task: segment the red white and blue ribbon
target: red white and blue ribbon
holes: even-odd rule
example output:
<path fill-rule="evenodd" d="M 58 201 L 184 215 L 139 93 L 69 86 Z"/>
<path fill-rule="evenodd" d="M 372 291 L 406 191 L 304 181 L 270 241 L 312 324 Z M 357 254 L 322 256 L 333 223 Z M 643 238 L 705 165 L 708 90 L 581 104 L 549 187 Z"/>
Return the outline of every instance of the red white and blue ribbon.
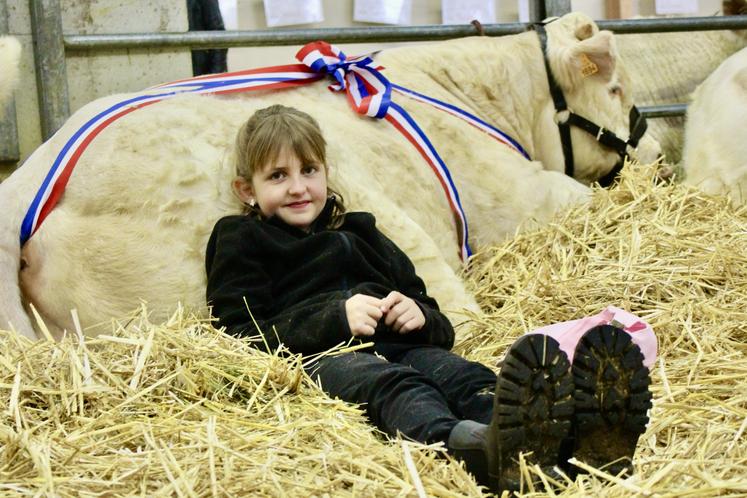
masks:
<path fill-rule="evenodd" d="M 251 91 L 289 88 L 317 81 L 327 73 L 336 79 L 329 88 L 334 91 L 345 91 L 350 105 L 357 112 L 367 116 L 386 119 L 411 142 L 435 173 L 446 195 L 459 231 L 461 256 L 464 260 L 472 254 L 468 244 L 468 228 L 457 190 L 447 167 L 426 135 L 404 109 L 391 100 L 392 88 L 410 97 L 423 101 L 467 121 L 528 158 L 527 154 L 519 144 L 496 128 L 459 108 L 390 83 L 372 64 L 371 57 L 357 57 L 349 59 L 337 48 L 325 42 L 313 42 L 303 47 L 295 57 L 305 64 L 278 66 L 196 77 L 156 86 L 141 94 L 115 104 L 93 117 L 71 136 L 58 155 L 35 197 L 22 223 L 20 238 L 21 245 L 25 244 L 60 199 L 74 168 L 82 154 L 99 133 L 112 123 L 135 110 L 184 93 L 205 94 L 223 94 Z"/>
<path fill-rule="evenodd" d="M 205 94 L 224 94 L 254 90 L 265 90 L 286 88 L 312 82 L 321 79 L 322 75 L 301 64 L 293 64 L 199 77 L 174 82 L 158 86 L 136 96 L 117 103 L 94 116 L 81 126 L 67 141 L 56 158 L 31 204 L 22 222 L 20 240 L 22 247 L 35 232 L 63 195 L 67 183 L 82 154 L 99 133 L 114 122 L 131 112 L 174 96 L 186 93 Z"/>
<path fill-rule="evenodd" d="M 474 115 L 458 107 L 406 88 L 396 84 L 392 84 L 392 88 L 396 91 L 415 100 L 427 103 L 439 109 L 462 119 L 520 154 L 527 159 L 531 160 L 529 155 L 519 143 L 504 132 Z"/>

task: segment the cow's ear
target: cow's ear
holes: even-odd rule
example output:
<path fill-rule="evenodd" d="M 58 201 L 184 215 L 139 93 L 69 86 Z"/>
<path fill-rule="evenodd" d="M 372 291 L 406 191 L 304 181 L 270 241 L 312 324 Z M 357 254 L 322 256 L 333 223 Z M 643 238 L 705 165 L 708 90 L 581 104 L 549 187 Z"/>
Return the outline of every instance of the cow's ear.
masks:
<path fill-rule="evenodd" d="M 608 31 L 598 31 L 588 38 L 575 42 L 562 51 L 561 62 L 557 77 L 570 87 L 574 87 L 581 83 L 585 78 L 593 78 L 608 81 L 613 77 L 618 56 L 612 33 Z"/>
<path fill-rule="evenodd" d="M 575 36 L 577 40 L 581 41 L 589 39 L 595 32 L 595 25 L 590 22 L 582 22 L 576 26 L 575 31 Z"/>

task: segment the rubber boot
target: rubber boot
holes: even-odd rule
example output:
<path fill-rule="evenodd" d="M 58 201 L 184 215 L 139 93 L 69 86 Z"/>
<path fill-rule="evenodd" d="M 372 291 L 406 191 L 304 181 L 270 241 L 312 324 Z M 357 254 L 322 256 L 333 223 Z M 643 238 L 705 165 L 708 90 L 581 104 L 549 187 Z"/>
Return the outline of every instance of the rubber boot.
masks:
<path fill-rule="evenodd" d="M 575 387 L 574 397 L 575 409 L 573 432 L 575 439 L 575 458 L 614 475 L 624 471 L 629 475 L 633 474 L 632 460 L 639 437 L 645 431 L 648 420 L 648 410 L 652 407 L 649 371 L 643 364 L 643 356 L 639 348 L 625 331 L 610 325 L 603 325 L 592 328 L 584 334 L 575 351 L 572 373 Z"/>
<path fill-rule="evenodd" d="M 540 334 L 530 334 L 521 337 L 513 344 L 507 353 L 497 380 L 493 414 L 488 430 L 488 466 L 490 489 L 498 494 L 504 491 L 520 491 L 521 483 L 519 460 L 520 453 L 525 453 L 528 462 L 538 464 L 545 474 L 554 476 L 561 445 L 567 438 L 572 426 L 574 404 L 573 399 L 574 388 L 568 358 L 553 338 Z"/>

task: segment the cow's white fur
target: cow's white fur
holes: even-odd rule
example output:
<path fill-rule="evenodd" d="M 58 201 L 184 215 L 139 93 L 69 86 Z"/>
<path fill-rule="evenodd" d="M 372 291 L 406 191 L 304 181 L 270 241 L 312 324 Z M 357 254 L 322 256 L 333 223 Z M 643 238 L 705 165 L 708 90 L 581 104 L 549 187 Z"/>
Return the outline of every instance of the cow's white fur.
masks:
<path fill-rule="evenodd" d="M 683 164 L 685 175 L 685 183 L 696 186 L 705 192 L 711 194 L 729 194 L 734 205 L 747 204 L 747 125 L 744 120 L 747 115 L 747 47 L 725 60 L 695 91 L 687 115 Z"/>
<path fill-rule="evenodd" d="M 21 46 L 16 38 L 8 36 L 2 36 L 0 39 L 0 106 L 3 106 L 5 102 L 11 94 L 17 83 L 18 79 L 18 67 L 21 51 Z"/>
<path fill-rule="evenodd" d="M 29 267 L 21 272 L 21 286 L 53 330 L 72 329 L 69 309 L 74 306 L 91 334 L 101 329 L 94 326 L 111 317 L 120 317 L 144 299 L 159 319 L 178 302 L 204 310 L 204 244 L 217 217 L 240 210 L 228 187 L 233 171 L 230 147 L 238 127 L 254 110 L 275 103 L 294 106 L 318 118 L 328 140 L 332 185 L 344 194 L 349 208 L 374 211 L 381 227 L 410 255 L 432 293 L 446 310 L 478 309 L 458 276 L 460 266 L 454 222 L 437 179 L 411 145 L 387 123 L 353 115 L 343 96 L 326 91 L 324 81 L 299 89 L 226 97 L 179 96 L 130 114 L 103 132 L 83 155 L 60 203 L 23 250 Z M 543 222 L 566 205 L 587 199 L 589 188 L 562 174 L 563 162 L 538 40 L 534 32 L 499 38 L 471 38 L 384 51 L 376 56 L 376 63 L 385 67 L 384 74 L 394 82 L 464 108 L 515 137 L 537 160 L 531 162 L 469 125 L 426 104 L 397 97 L 426 132 L 451 170 L 470 224 L 472 247 L 506 238 L 522 223 Z M 611 83 L 627 84 L 627 76 L 619 63 L 612 34 L 599 31 L 588 17 L 573 13 L 548 26 L 551 64 L 573 110 L 626 137 L 628 102 L 609 95 Z M 16 277 L 19 267 L 18 233 L 21 219 L 42 177 L 69 135 L 92 115 L 124 97 L 116 96 L 95 101 L 78 111 L 53 138 L 41 146 L 9 180 L 0 185 L 0 211 L 10 214 L 0 232 L 0 323 L 11 322 L 20 333 L 34 334 L 23 310 Z M 573 131 L 578 177 L 587 180 L 599 177 L 611 169 L 617 157 L 594 142 L 592 138 Z M 597 62 L 601 70 L 597 76 L 582 78 L 578 75 L 581 52 Z M 641 160 L 653 160 L 659 146 L 646 140 L 638 150 L 649 152 Z"/>

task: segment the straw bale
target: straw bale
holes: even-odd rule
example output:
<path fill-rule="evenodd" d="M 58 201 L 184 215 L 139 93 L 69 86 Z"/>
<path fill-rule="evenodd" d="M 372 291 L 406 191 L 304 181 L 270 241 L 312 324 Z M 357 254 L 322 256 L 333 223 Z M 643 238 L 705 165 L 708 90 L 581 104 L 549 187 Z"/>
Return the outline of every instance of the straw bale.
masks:
<path fill-rule="evenodd" d="M 301 357 L 262 353 L 179 309 L 166 324 L 152 324 L 144 309 L 107 335 L 87 339 L 75 332 L 59 343 L 43 340 L 33 343 L 8 332 L 0 332 L 0 495 L 99 496 L 104 495 L 193 496 L 481 496 L 479 488 L 458 464 L 442 457 L 442 449 L 385 437 L 368 424 L 361 408 L 326 397 L 303 372 Z M 726 200 L 708 197 L 681 185 L 655 184 L 655 166 L 628 165 L 620 185 L 610 190 L 596 190 L 591 205 L 575 208 L 544 228 L 520 234 L 503 244 L 489 247 L 477 254 L 464 275 L 486 313 L 466 316 L 459 328 L 458 353 L 496 367 L 502 355 L 514 338 L 538 326 L 595 313 L 610 304 L 628 309 L 653 324 L 659 338 L 660 356 L 652 372 L 654 401 L 649 428 L 639 442 L 633 478 L 620 478 L 578 462 L 589 471 L 574 482 L 557 482 L 549 496 L 747 496 L 747 218 L 746 208 L 734 210 Z M 523 472 L 547 480 L 529 460 L 522 459 Z M 527 485 L 523 496 L 547 496 L 548 492 Z"/>

